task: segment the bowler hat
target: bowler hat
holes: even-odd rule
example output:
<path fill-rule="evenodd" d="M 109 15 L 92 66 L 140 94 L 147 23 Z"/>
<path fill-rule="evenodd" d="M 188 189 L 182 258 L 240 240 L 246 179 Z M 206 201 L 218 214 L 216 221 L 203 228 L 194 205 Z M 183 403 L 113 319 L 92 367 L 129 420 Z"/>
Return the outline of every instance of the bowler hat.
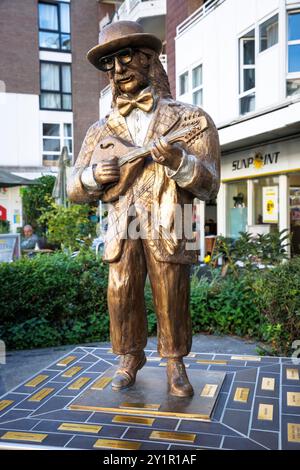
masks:
<path fill-rule="evenodd" d="M 99 69 L 99 59 L 105 56 L 127 47 L 145 47 L 153 50 L 159 54 L 162 49 L 162 43 L 159 38 L 151 34 L 145 33 L 143 28 L 139 23 L 132 21 L 121 21 L 112 23 L 102 29 L 99 35 L 99 44 L 90 50 L 87 54 L 87 58 L 95 67 Z"/>

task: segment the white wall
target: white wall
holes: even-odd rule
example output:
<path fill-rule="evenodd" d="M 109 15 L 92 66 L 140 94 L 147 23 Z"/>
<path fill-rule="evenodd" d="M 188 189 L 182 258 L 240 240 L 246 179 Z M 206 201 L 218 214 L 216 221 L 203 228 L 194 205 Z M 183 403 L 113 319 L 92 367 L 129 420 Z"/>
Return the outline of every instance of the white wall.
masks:
<path fill-rule="evenodd" d="M 2 99 L 0 105 L 0 166 L 41 166 L 40 150 L 39 107 L 39 98 L 37 95 L 23 94 L 16 94 L 6 93 Z"/>
<path fill-rule="evenodd" d="M 217 124 L 231 121 L 239 116 L 239 37 L 254 27 L 258 28 L 259 24 L 280 11 L 279 22 L 285 21 L 285 8 L 281 9 L 286 0 L 226 0 L 197 22 L 194 23 L 176 38 L 176 78 L 183 72 L 197 63 L 203 63 L 203 107 L 213 118 Z M 276 104 L 282 99 L 282 85 L 280 81 L 280 56 L 285 53 L 285 41 L 281 38 L 278 44 L 259 54 L 257 43 L 256 68 L 256 110 Z M 179 98 L 177 89 L 177 98 Z"/>

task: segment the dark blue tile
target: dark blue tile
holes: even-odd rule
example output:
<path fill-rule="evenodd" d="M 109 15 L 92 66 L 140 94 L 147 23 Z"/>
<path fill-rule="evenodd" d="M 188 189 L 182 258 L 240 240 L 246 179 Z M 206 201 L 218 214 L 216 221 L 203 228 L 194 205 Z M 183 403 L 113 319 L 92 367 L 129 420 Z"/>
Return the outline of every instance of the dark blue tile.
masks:
<path fill-rule="evenodd" d="M 240 370 L 236 372 L 236 375 L 235 380 L 241 382 L 256 382 L 258 370 L 257 368 L 245 368 L 244 370 Z"/>
<path fill-rule="evenodd" d="M 237 410 L 226 410 L 222 421 L 223 423 L 224 424 L 235 430 L 242 433 L 243 434 L 248 434 L 249 423 L 250 417 L 250 412 Z"/>
<path fill-rule="evenodd" d="M 227 408 L 245 410 L 249 410 L 252 408 L 252 404 L 254 396 L 255 383 L 249 383 L 251 382 L 246 383 L 244 382 L 234 381 L 230 395 L 227 405 Z M 234 399 L 237 388 L 245 388 L 249 389 L 248 397 L 247 398 L 247 402 L 235 401 Z"/>
<path fill-rule="evenodd" d="M 1 430 L 9 428 L 11 430 L 19 430 L 30 431 L 38 422 L 38 420 L 36 420 L 28 418 L 23 418 L 25 419 L 19 419 L 15 421 L 10 421 L 10 422 L 6 424 L 1 424 L 0 422 L 0 428 Z"/>
<path fill-rule="evenodd" d="M 274 398 L 279 397 L 280 383 L 280 379 L 279 375 L 272 372 L 270 372 L 260 371 L 260 376 L 259 374 L 257 385 L 256 396 L 267 397 L 272 397 Z M 263 390 L 262 387 L 262 382 L 264 378 L 269 378 L 274 379 L 274 390 Z"/>
<path fill-rule="evenodd" d="M 249 439 L 240 437 L 225 437 L 222 447 L 222 448 L 232 450 L 265 450 L 267 449 L 263 446 Z"/>
<path fill-rule="evenodd" d="M 251 428 L 253 429 L 266 430 L 275 431 L 279 431 L 279 400 L 274 398 L 264 397 L 263 398 L 257 397 L 255 400 L 254 405 Z M 259 406 L 262 404 L 273 405 L 273 420 L 263 420 L 258 418 Z"/>
<path fill-rule="evenodd" d="M 214 421 L 218 421 L 220 420 L 222 415 L 228 398 L 228 394 L 226 393 L 220 393 L 218 397 L 217 402 L 214 409 L 212 417 Z"/>
<path fill-rule="evenodd" d="M 51 411 L 60 410 L 69 404 L 70 400 L 70 397 L 63 397 L 55 396 L 51 398 L 43 405 L 40 405 L 40 408 L 36 409 L 32 414 L 32 416 L 38 416 Z"/>
<path fill-rule="evenodd" d="M 251 431 L 250 435 L 249 437 L 254 441 L 258 443 L 263 445 L 269 449 L 273 450 L 277 450 L 279 447 L 279 433 L 274 432 L 258 431 L 254 430 L 256 431 Z"/>
<path fill-rule="evenodd" d="M 234 436 L 238 436 L 238 433 L 219 423 L 212 422 L 208 422 L 194 421 L 183 420 L 179 426 L 178 431 L 187 432 L 191 432 L 202 433 L 222 435 Z"/>
<path fill-rule="evenodd" d="M 285 450 L 300 450 L 300 442 L 293 442 L 288 440 L 288 428 L 289 424 L 295 424 L 299 426 L 300 426 L 300 416 L 286 415 L 282 415 L 281 422 L 281 429 L 282 449 Z M 300 433 L 298 430 L 297 433 L 297 441 L 300 437 Z"/>

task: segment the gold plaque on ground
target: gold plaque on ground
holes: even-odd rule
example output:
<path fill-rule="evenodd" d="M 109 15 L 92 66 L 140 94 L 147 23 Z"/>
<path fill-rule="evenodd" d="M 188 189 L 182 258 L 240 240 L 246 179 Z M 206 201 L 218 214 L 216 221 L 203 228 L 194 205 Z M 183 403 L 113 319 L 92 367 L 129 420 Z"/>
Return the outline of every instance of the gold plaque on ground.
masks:
<path fill-rule="evenodd" d="M 44 439 L 49 435 L 45 434 L 38 434 L 26 432 L 7 432 L 0 438 L 4 440 L 23 441 L 37 442 L 40 443 L 44 441 Z"/>
<path fill-rule="evenodd" d="M 139 424 L 148 426 L 152 426 L 155 420 L 154 418 L 147 418 L 136 416 L 132 416 L 118 415 L 113 418 L 112 422 L 116 423 L 131 424 Z"/>
<path fill-rule="evenodd" d="M 38 375 L 38 376 L 34 378 L 27 383 L 26 382 L 25 386 L 30 387 L 35 387 L 44 381 L 50 376 L 47 375 Z"/>
<path fill-rule="evenodd" d="M 300 405 L 300 392 L 287 392 L 287 406 L 294 406 L 299 407 Z"/>
<path fill-rule="evenodd" d="M 294 368 L 287 368 L 286 371 L 286 378 L 289 380 L 299 380 L 299 370 Z"/>
<path fill-rule="evenodd" d="M 300 443 L 300 424 L 298 423 L 288 423 L 288 442 L 291 442 Z"/>
<path fill-rule="evenodd" d="M 141 446 L 141 443 L 133 441 L 116 440 L 104 439 L 98 439 L 95 443 L 93 447 L 96 448 L 116 449 L 121 450 L 139 450 Z"/>
<path fill-rule="evenodd" d="M 75 423 L 62 423 L 58 428 L 58 430 L 65 431 L 70 431 L 86 433 L 95 433 L 97 434 L 102 428 L 102 426 L 98 425 L 85 424 Z"/>
<path fill-rule="evenodd" d="M 173 396 L 169 394 L 165 371 L 164 367 L 156 367 L 146 366 L 138 372 L 135 384 L 131 387 L 117 392 L 113 390 L 110 385 L 102 389 L 96 390 L 93 385 L 79 394 L 71 403 L 68 408 L 72 410 L 83 411 L 91 411 L 109 413 L 116 415 L 130 415 L 154 418 L 157 417 L 167 417 L 202 420 L 206 421 L 211 419 L 226 373 L 223 371 L 211 371 L 191 369 L 189 372 L 189 378 L 193 387 L 195 392 L 193 396 L 184 398 Z M 217 387 L 213 397 L 211 392 L 206 396 L 201 396 L 201 392 L 207 384 Z M 103 379 L 111 379 L 119 366 L 116 365 L 107 370 Z"/>
<path fill-rule="evenodd" d="M 15 402 L 11 400 L 1 400 L 0 403 L 0 411 L 2 411 L 13 403 Z"/>
<path fill-rule="evenodd" d="M 136 408 L 140 409 L 149 410 L 156 411 L 154 410 L 159 410 L 160 406 L 159 404 L 155 404 L 139 403 L 134 403 L 126 402 L 120 404 L 120 408 L 131 408 L 136 409 Z"/>
<path fill-rule="evenodd" d="M 78 373 L 78 372 L 82 370 L 82 367 L 78 366 L 74 366 L 72 367 L 62 374 L 62 377 L 68 377 L 66 378 L 72 377 Z"/>
<path fill-rule="evenodd" d="M 262 382 L 261 389 L 263 390 L 274 391 L 275 387 L 275 378 L 268 377 L 264 377 L 262 378 Z"/>
<path fill-rule="evenodd" d="M 259 420 L 263 420 L 272 421 L 273 419 L 273 405 L 269 404 L 261 404 L 259 405 L 258 414 L 258 418 Z"/>
<path fill-rule="evenodd" d="M 248 400 L 250 390 L 249 388 L 245 388 L 237 387 L 234 396 L 234 401 L 246 403 Z"/>
<path fill-rule="evenodd" d="M 78 358 L 75 356 L 67 356 L 67 357 L 63 359 L 55 365 L 60 366 L 64 367 L 68 365 L 72 362 Z"/>
<path fill-rule="evenodd" d="M 39 402 L 43 400 L 45 398 L 55 390 L 54 388 L 44 388 L 29 398 L 28 401 L 35 402 Z"/>
<path fill-rule="evenodd" d="M 233 355 L 232 357 L 231 355 L 231 360 L 248 361 L 260 362 L 261 361 L 261 357 L 257 356 L 245 356 Z"/>
<path fill-rule="evenodd" d="M 224 360 L 206 360 L 202 359 L 204 360 L 197 360 L 196 363 L 202 364 L 206 364 L 210 365 L 208 364 L 217 365 L 226 365 L 228 361 Z"/>
<path fill-rule="evenodd" d="M 73 390 L 79 390 L 91 380 L 91 378 L 89 377 L 82 377 L 78 379 L 69 386 L 68 389 Z"/>
<path fill-rule="evenodd" d="M 91 386 L 91 390 L 102 390 L 112 381 L 112 377 L 103 377 L 98 380 Z"/>
<path fill-rule="evenodd" d="M 158 431 L 154 431 L 150 434 L 149 438 L 155 440 L 164 440 L 169 442 L 172 441 L 194 443 L 194 442 L 196 438 L 196 434 L 188 433 L 176 432 Z"/>
<path fill-rule="evenodd" d="M 167 362 L 161 362 L 159 365 L 159 366 L 164 367 L 168 366 L 167 365 Z M 188 368 L 190 365 L 191 364 L 185 364 L 185 368 Z"/>
<path fill-rule="evenodd" d="M 216 384 L 206 384 L 202 390 L 201 395 L 203 397 L 214 397 L 217 391 L 218 385 Z"/>

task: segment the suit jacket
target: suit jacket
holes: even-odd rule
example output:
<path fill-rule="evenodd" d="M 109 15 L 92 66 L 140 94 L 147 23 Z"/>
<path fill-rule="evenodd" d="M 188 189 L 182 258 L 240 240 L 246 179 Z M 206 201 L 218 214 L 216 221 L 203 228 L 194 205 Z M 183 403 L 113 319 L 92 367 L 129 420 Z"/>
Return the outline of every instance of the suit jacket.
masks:
<path fill-rule="evenodd" d="M 119 260 L 122 253 L 122 248 L 130 225 L 142 220 L 144 237 L 158 262 L 166 262 L 188 264 L 196 263 L 198 259 L 198 253 L 195 248 L 191 249 L 187 242 L 190 237 L 185 235 L 181 236 L 179 226 L 184 224 L 183 210 L 185 205 L 190 205 L 195 197 L 201 200 L 208 200 L 216 197 L 219 188 L 220 170 L 220 153 L 218 133 L 214 124 L 210 117 L 200 108 L 169 99 L 160 99 L 157 103 L 144 145 L 167 133 L 187 126 L 190 119 L 207 123 L 206 129 L 191 142 L 187 144 L 185 149 L 192 164 L 191 169 L 191 174 L 184 178 L 165 167 L 155 162 L 150 158 L 146 159 L 140 172 L 124 196 L 110 204 L 108 214 L 108 227 L 104 255 L 104 260 L 111 262 Z M 101 140 L 109 135 L 119 137 L 133 143 L 124 118 L 114 109 L 107 118 L 94 124 L 88 131 L 83 144 L 68 184 L 68 195 L 70 200 L 76 203 L 83 203 L 95 201 L 101 199 L 105 201 L 105 194 L 99 190 L 88 190 L 81 184 L 81 173 L 89 166 L 94 149 Z M 155 204 L 155 231 L 149 222 L 152 203 Z"/>

